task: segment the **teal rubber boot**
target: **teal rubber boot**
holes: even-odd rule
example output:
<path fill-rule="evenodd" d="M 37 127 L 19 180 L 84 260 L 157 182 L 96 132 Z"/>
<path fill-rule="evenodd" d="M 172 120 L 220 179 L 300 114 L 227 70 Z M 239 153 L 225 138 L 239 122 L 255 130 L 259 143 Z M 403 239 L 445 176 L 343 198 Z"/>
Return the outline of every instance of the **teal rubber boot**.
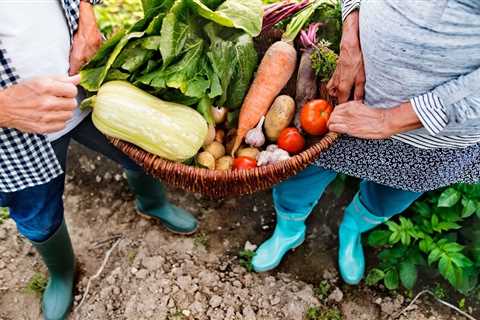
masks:
<path fill-rule="evenodd" d="M 348 284 L 355 285 L 359 283 L 364 276 L 365 268 L 365 262 L 363 249 L 361 241 L 361 234 L 372 229 L 388 220 L 388 218 L 376 216 L 370 213 L 366 207 L 361 202 L 358 193 L 354 199 L 345 210 L 343 220 L 339 228 L 339 253 L 338 257 L 340 273 L 344 281 Z"/>
<path fill-rule="evenodd" d="M 256 250 L 255 255 L 252 260 L 252 266 L 256 272 L 265 272 L 276 268 L 281 262 L 284 256 L 287 252 L 296 248 L 302 244 L 305 240 L 306 228 L 305 221 L 308 216 L 305 216 L 283 215 L 277 211 L 277 220 L 275 230 L 271 238 L 266 241 Z"/>
<path fill-rule="evenodd" d="M 282 209 L 277 206 L 275 207 L 276 215 L 276 226 L 272 236 L 258 247 L 252 260 L 252 266 L 256 272 L 265 272 L 276 268 L 281 262 L 284 256 L 287 252 L 296 248 L 304 242 L 306 234 L 306 227 L 305 222 L 311 212 L 316 204 L 316 201 L 311 210 L 308 210 L 308 214 L 293 214 Z M 274 191 L 273 196 L 276 197 L 276 192 Z"/>
<path fill-rule="evenodd" d="M 186 235 L 193 234 L 198 228 L 198 223 L 194 216 L 186 211 L 171 204 L 166 198 L 166 194 L 164 186 L 158 181 L 146 173 L 127 170 L 127 178 L 130 187 L 136 196 L 136 207 L 139 213 L 157 219 L 169 230 L 174 233 Z"/>
<path fill-rule="evenodd" d="M 43 294 L 42 307 L 45 320 L 61 320 L 66 319 L 72 305 L 73 299 L 73 291 L 75 272 L 75 259 L 73 250 L 67 228 L 64 221 L 58 229 L 48 240 L 40 243 L 36 242 L 31 242 L 42 258 L 48 269 L 49 273 L 49 281 Z"/>

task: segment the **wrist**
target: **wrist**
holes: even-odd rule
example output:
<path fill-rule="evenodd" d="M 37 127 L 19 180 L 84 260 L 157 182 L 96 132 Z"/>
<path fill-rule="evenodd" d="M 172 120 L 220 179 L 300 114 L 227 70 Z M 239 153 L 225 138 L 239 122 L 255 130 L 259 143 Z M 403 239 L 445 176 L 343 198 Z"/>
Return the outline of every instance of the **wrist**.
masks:
<path fill-rule="evenodd" d="M 6 89 L 2 89 L 4 90 L 0 90 L 0 128 L 5 128 L 10 127 L 10 118 L 8 115 L 7 109 L 9 104 L 7 101 Z"/>
<path fill-rule="evenodd" d="M 354 10 L 356 11 L 351 12 L 344 21 L 342 29 L 341 47 L 353 48 L 351 47 L 360 47 L 359 26 L 359 10 Z"/>
<path fill-rule="evenodd" d="M 97 27 L 96 17 L 95 14 L 93 6 L 90 2 L 86 0 L 82 0 L 81 2 L 80 0 L 79 17 L 79 28 L 93 26 Z"/>
<path fill-rule="evenodd" d="M 385 131 L 390 133 L 390 135 L 398 134 L 421 128 L 422 125 L 420 120 L 413 109 L 410 102 L 406 102 L 394 108 L 388 109 L 384 109 L 385 114 L 384 119 L 385 127 Z"/>

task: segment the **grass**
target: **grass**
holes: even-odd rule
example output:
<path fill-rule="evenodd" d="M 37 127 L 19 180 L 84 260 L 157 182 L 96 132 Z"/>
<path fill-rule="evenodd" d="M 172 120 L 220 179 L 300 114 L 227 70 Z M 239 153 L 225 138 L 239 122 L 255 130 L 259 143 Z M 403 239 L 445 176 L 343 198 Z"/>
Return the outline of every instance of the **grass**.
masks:
<path fill-rule="evenodd" d="M 194 246 L 197 247 L 203 246 L 203 247 L 207 248 L 208 244 L 209 237 L 206 233 L 200 232 L 202 233 L 198 233 L 194 238 Z"/>
<path fill-rule="evenodd" d="M 342 315 L 340 311 L 336 307 L 325 309 L 323 309 L 319 307 L 312 307 L 307 310 L 307 312 L 305 316 L 305 320 L 343 320 Z"/>
<path fill-rule="evenodd" d="M 9 213 L 8 208 L 6 208 L 0 207 L 0 224 L 1 224 L 6 220 L 9 218 Z"/>
<path fill-rule="evenodd" d="M 251 250 L 243 250 L 239 252 L 239 256 L 240 262 L 239 260 L 240 265 L 244 267 L 248 272 L 253 272 L 253 269 L 252 260 L 256 253 Z"/>
<path fill-rule="evenodd" d="M 331 288 L 331 286 L 327 280 L 324 280 L 320 282 L 319 286 L 314 288 L 314 292 L 319 299 L 321 300 L 325 300 L 330 292 Z"/>
<path fill-rule="evenodd" d="M 38 272 L 31 277 L 26 286 L 26 291 L 30 293 L 35 294 L 42 295 L 45 290 L 48 281 L 46 277 L 42 273 Z"/>

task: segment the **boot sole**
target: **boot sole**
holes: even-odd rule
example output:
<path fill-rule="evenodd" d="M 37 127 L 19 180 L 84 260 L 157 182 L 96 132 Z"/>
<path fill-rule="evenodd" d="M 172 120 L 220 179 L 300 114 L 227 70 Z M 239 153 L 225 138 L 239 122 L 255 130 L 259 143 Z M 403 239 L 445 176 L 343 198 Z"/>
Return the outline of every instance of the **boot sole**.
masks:
<path fill-rule="evenodd" d="M 170 232 L 177 235 L 188 236 L 192 235 L 197 232 L 197 231 L 199 227 L 197 224 L 197 226 L 194 230 L 186 232 L 182 232 L 177 230 L 171 229 L 173 228 L 168 227 L 168 225 L 163 222 L 158 218 L 155 218 L 142 212 L 138 210 L 136 210 L 137 214 L 146 219 L 149 220 L 159 221 L 163 228 L 164 228 Z"/>

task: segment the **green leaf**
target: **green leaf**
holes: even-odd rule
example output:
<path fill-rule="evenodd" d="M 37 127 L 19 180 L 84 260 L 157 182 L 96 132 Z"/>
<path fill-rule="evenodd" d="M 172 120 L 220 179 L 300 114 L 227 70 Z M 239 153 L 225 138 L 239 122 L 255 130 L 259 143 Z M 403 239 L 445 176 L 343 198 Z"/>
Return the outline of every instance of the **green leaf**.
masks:
<path fill-rule="evenodd" d="M 443 191 L 438 201 L 438 207 L 453 207 L 459 201 L 461 197 L 461 193 L 452 187 L 450 187 Z"/>
<path fill-rule="evenodd" d="M 400 263 L 400 267 L 399 272 L 401 282 L 404 287 L 408 289 L 412 289 L 416 282 L 418 273 L 416 267 L 413 263 L 404 261 L 406 262 L 404 262 Z"/>
<path fill-rule="evenodd" d="M 449 281 L 453 286 L 455 286 L 457 282 L 457 277 L 455 267 L 450 259 L 446 256 L 442 256 L 442 258 L 440 259 L 438 267 L 439 271 L 443 277 Z"/>
<path fill-rule="evenodd" d="M 431 251 L 435 248 L 435 245 L 432 239 L 432 238 L 427 236 L 427 237 L 419 241 L 419 248 L 422 252 L 427 253 Z"/>
<path fill-rule="evenodd" d="M 186 0 L 176 0 L 163 20 L 160 34 L 161 38 L 160 50 L 165 66 L 168 66 L 183 50 L 191 29 L 187 23 Z"/>
<path fill-rule="evenodd" d="M 81 85 L 88 91 L 94 92 L 98 91 L 98 90 L 105 79 L 111 66 L 112 66 L 118 56 L 130 40 L 142 37 L 144 33 L 142 32 L 135 32 L 124 36 L 121 40 L 117 43 L 115 48 L 109 57 L 105 65 L 97 68 L 89 69 L 85 69 L 80 72 L 81 78 Z"/>
<path fill-rule="evenodd" d="M 462 200 L 463 209 L 462 212 L 462 217 L 465 218 L 469 217 L 475 213 L 477 209 L 477 203 L 474 201 L 465 197 Z"/>
<path fill-rule="evenodd" d="M 384 283 L 387 289 L 392 290 L 394 290 L 398 288 L 399 286 L 399 276 L 398 272 L 396 268 L 391 268 L 386 274 L 384 279 Z"/>
<path fill-rule="evenodd" d="M 431 213 L 431 210 L 430 205 L 424 202 L 416 202 L 413 206 L 413 211 L 419 214 L 424 217 L 429 217 Z"/>
<path fill-rule="evenodd" d="M 368 245 L 372 247 L 380 247 L 385 245 L 388 244 L 391 233 L 390 231 L 384 230 L 373 230 L 368 236 Z"/>
<path fill-rule="evenodd" d="M 453 263 L 458 267 L 461 268 L 468 268 L 473 266 L 473 262 L 467 257 L 461 253 L 455 252 L 456 253 L 451 253 L 448 255 L 452 262 Z"/>
<path fill-rule="evenodd" d="M 230 109 L 235 109 L 240 108 L 252 80 L 254 73 L 257 68 L 259 59 L 252 37 L 245 34 L 235 39 L 235 48 L 234 46 L 236 65 L 233 77 L 228 88 L 227 100 L 225 106 Z"/>
<path fill-rule="evenodd" d="M 214 121 L 212 113 L 212 104 L 211 99 L 208 98 L 208 96 L 204 96 L 200 101 L 197 108 L 197 111 L 203 115 L 203 116 L 210 125 L 214 125 Z"/>
<path fill-rule="evenodd" d="M 461 252 L 464 248 L 465 247 L 457 243 L 453 242 L 449 242 L 441 246 L 441 249 L 446 252 L 449 253 L 457 252 Z"/>
<path fill-rule="evenodd" d="M 199 0 L 189 0 L 192 7 L 199 15 L 220 25 L 232 28 L 232 27 L 243 30 L 249 35 L 254 37 L 260 34 L 262 25 L 263 13 L 262 2 L 259 0 L 226 0 L 214 11 L 209 8 Z"/>
<path fill-rule="evenodd" d="M 365 280 L 365 281 L 368 286 L 372 286 L 376 284 L 380 281 L 384 279 L 385 275 L 384 271 L 380 269 L 376 268 L 374 268 L 370 270 Z"/>
<path fill-rule="evenodd" d="M 428 257 L 428 264 L 431 265 L 437 261 L 439 260 L 442 255 L 442 250 L 441 252 L 440 248 L 434 248 L 430 253 Z"/>

